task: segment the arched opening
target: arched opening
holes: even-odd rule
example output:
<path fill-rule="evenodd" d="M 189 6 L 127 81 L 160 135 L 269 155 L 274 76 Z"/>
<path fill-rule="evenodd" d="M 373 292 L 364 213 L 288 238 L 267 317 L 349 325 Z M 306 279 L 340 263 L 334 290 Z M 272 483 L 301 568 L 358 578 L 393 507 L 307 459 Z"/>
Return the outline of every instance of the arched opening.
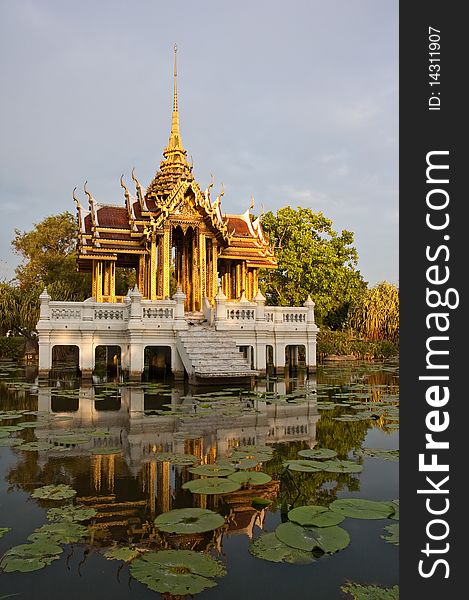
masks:
<path fill-rule="evenodd" d="M 239 350 L 243 353 L 243 356 L 253 370 L 254 368 L 254 350 L 253 346 L 249 345 L 245 346 L 239 346 Z"/>
<path fill-rule="evenodd" d="M 285 349 L 285 363 L 290 373 L 296 373 L 300 367 L 304 370 L 306 362 L 306 349 L 304 345 L 287 345 Z"/>
<path fill-rule="evenodd" d="M 105 375 L 114 377 L 119 375 L 121 368 L 121 347 L 116 345 L 98 345 L 95 350 L 95 373 L 99 375 Z"/>
<path fill-rule="evenodd" d="M 55 394 L 51 396 L 51 409 L 52 413 L 68 413 L 77 412 L 79 408 L 79 400 L 78 396 L 72 397 L 66 397 Z"/>
<path fill-rule="evenodd" d="M 75 345 L 55 345 L 52 349 L 52 375 L 55 376 L 62 375 L 75 376 L 79 375 L 79 347 Z"/>
<path fill-rule="evenodd" d="M 266 345 L 266 372 L 269 374 L 273 374 L 275 370 L 274 361 L 274 349 L 272 345 Z"/>
<path fill-rule="evenodd" d="M 144 353 L 144 375 L 146 379 L 164 379 L 171 375 L 171 348 L 166 346 L 146 346 Z"/>

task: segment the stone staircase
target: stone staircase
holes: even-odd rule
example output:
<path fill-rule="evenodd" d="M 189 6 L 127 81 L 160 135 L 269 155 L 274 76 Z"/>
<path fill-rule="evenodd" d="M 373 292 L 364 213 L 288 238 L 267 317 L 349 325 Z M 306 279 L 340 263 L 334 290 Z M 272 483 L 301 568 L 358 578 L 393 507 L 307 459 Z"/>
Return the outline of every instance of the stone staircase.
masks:
<path fill-rule="evenodd" d="M 250 379 L 259 373 L 253 370 L 237 347 L 233 338 L 226 332 L 216 331 L 214 327 L 204 324 L 192 324 L 188 330 L 178 332 L 177 348 L 189 378 L 195 380 L 204 380 L 212 382 L 216 380 L 231 380 Z"/>

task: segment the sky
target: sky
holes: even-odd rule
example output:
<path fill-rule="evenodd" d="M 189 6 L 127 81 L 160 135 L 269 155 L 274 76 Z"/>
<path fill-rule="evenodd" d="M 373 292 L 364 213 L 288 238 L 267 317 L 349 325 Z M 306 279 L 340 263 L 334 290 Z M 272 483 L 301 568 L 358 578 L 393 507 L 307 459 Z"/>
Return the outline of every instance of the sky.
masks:
<path fill-rule="evenodd" d="M 194 175 L 203 190 L 215 176 L 214 194 L 224 182 L 223 213 L 244 213 L 254 196 L 254 212 L 300 206 L 323 212 L 337 231 L 352 230 L 359 257 L 358 268 L 370 286 L 384 280 L 398 284 L 398 0 L 236 0 L 184 0 L 172 3 L 160 0 L 2 0 L 0 7 L 0 246 L 0 281 L 11 279 L 20 258 L 10 250 L 15 228 L 26 231 L 49 215 L 76 210 L 71 194 L 75 185 L 85 207 L 84 180 L 98 203 L 125 204 L 119 181 L 121 174 L 132 191 L 131 168 L 145 187 L 158 169 L 169 135 L 171 122 L 173 45 L 177 42 L 179 111 L 182 141 L 194 163 Z"/>

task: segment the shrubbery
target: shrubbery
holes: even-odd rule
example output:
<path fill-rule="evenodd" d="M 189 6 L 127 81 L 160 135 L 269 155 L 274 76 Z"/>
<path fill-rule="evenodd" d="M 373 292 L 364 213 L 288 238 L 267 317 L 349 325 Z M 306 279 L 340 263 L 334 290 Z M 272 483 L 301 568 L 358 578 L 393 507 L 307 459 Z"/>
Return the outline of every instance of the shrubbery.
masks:
<path fill-rule="evenodd" d="M 352 331 L 333 331 L 322 329 L 318 334 L 317 343 L 317 352 L 318 360 L 321 361 L 331 355 L 348 356 L 358 359 L 383 359 L 398 355 L 399 351 L 398 344 L 387 340 L 368 341 L 358 338 Z"/>

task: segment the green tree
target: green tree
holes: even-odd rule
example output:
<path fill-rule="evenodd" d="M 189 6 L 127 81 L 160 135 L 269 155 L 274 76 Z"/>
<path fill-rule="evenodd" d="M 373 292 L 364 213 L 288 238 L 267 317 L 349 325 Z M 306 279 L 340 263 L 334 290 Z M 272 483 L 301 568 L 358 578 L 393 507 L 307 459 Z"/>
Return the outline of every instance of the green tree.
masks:
<path fill-rule="evenodd" d="M 369 289 L 352 308 L 350 311 L 350 325 L 358 334 L 369 340 L 390 340 L 397 343 L 399 336 L 399 292 L 397 287 L 390 283 L 384 281 Z"/>
<path fill-rule="evenodd" d="M 346 321 L 350 304 L 358 299 L 366 289 L 366 284 L 357 268 L 358 256 L 356 249 L 352 246 L 354 240 L 352 231 L 343 230 L 340 235 L 332 229 L 332 221 L 326 218 L 322 212 L 314 213 L 311 209 L 298 207 L 296 210 L 288 206 L 278 210 L 276 214 L 269 212 L 263 217 L 263 227 L 269 238 L 278 262 L 278 269 L 263 270 L 260 277 L 261 288 L 269 304 L 286 306 L 301 305 L 310 294 L 316 304 L 315 313 L 319 323 L 323 323 L 334 329 L 342 327 Z"/>
<path fill-rule="evenodd" d="M 16 269 L 16 279 L 22 289 L 36 288 L 42 291 L 44 286 L 48 286 L 49 292 L 54 299 L 69 300 L 83 300 L 89 295 L 90 283 L 90 277 L 77 273 L 76 260 L 76 222 L 74 216 L 68 211 L 60 214 L 47 217 L 39 223 L 35 224 L 32 230 L 25 232 L 15 228 L 15 237 L 12 242 L 13 250 L 22 257 L 23 261 Z"/>

